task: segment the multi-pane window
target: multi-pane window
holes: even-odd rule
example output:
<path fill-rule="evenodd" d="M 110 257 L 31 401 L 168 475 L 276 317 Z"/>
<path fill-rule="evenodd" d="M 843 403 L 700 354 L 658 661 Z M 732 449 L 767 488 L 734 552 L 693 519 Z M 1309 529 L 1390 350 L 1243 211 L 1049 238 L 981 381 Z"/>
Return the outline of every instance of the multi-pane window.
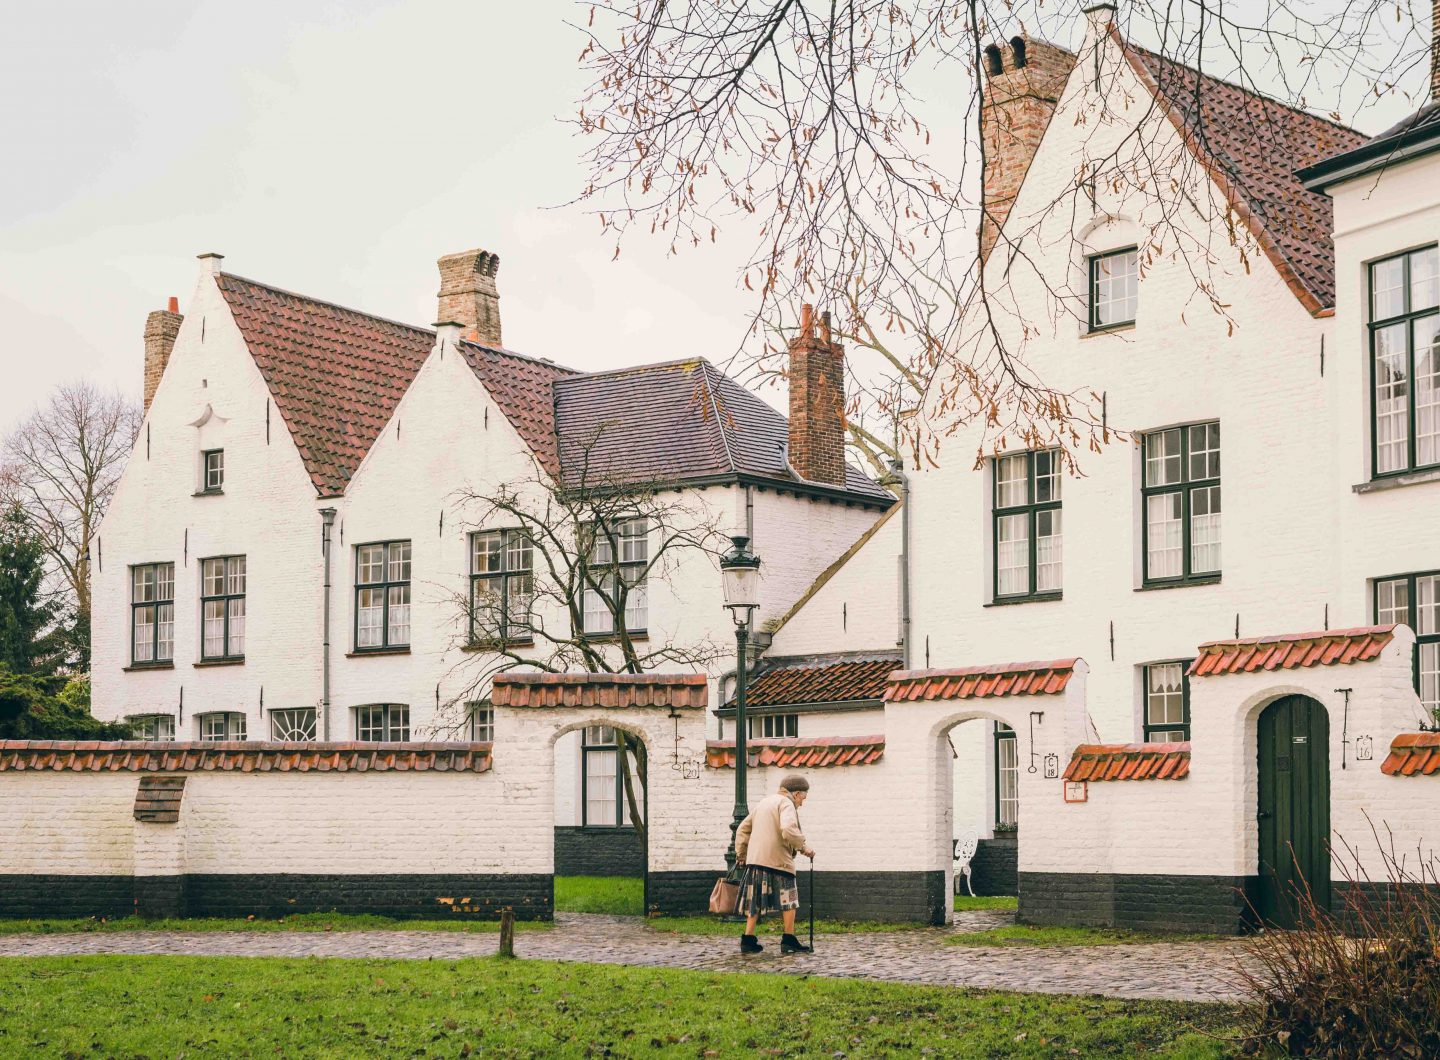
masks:
<path fill-rule="evenodd" d="M 202 452 L 202 491 L 207 492 L 222 492 L 224 483 L 224 452 L 221 448 Z"/>
<path fill-rule="evenodd" d="M 131 567 L 132 644 L 131 665 L 142 666 L 173 661 L 174 633 L 174 563 L 154 563 Z"/>
<path fill-rule="evenodd" d="M 1089 260 L 1089 325 L 1091 330 L 1101 330 L 1135 322 L 1138 303 L 1138 255 L 1136 247 L 1122 250 L 1093 256 Z"/>
<path fill-rule="evenodd" d="M 498 530 L 471 534 L 471 642 L 530 640 L 532 634 L 530 622 L 533 597 L 533 545 L 529 536 L 520 530 Z"/>
<path fill-rule="evenodd" d="M 176 737 L 175 716 L 166 714 L 136 715 L 127 719 L 132 726 L 134 738 L 139 740 L 154 741 L 174 741 Z"/>
<path fill-rule="evenodd" d="M 411 541 L 392 541 L 358 546 L 356 550 L 356 622 L 355 645 L 358 651 L 409 647 L 410 639 L 411 569 Z"/>
<path fill-rule="evenodd" d="M 792 713 L 755 716 L 747 718 L 747 731 L 749 739 L 794 738 L 798 736 L 798 715 Z"/>
<path fill-rule="evenodd" d="M 297 742 L 312 741 L 316 740 L 317 720 L 315 707 L 278 709 L 270 711 L 271 740 L 283 742 Z"/>
<path fill-rule="evenodd" d="M 1144 579 L 1147 584 L 1218 578 L 1221 568 L 1220 423 L 1212 422 L 1179 427 L 1146 434 L 1143 439 Z"/>
<path fill-rule="evenodd" d="M 1370 266 L 1370 313 L 1373 461 L 1375 476 L 1440 465 L 1440 250 L 1433 246 L 1378 261 Z"/>
<path fill-rule="evenodd" d="M 609 726 L 597 725 L 582 729 L 582 824 L 589 826 L 629 826 L 631 822 L 628 802 L 624 790 L 624 780 L 620 766 L 620 755 L 629 753 L 624 750 L 616 730 Z M 629 762 L 633 784 L 640 784 L 633 757 Z M 643 794 L 637 787 L 636 794 L 637 803 L 643 804 Z"/>
<path fill-rule="evenodd" d="M 404 742 L 410 740 L 409 706 L 401 704 L 372 704 L 355 707 L 355 723 L 356 739 L 360 741 L 389 742 Z"/>
<path fill-rule="evenodd" d="M 1417 638 L 1413 664 L 1415 685 L 1422 703 L 1440 725 L 1440 570 L 1375 580 L 1375 620 L 1380 624 L 1402 623 L 1411 627 Z"/>
<path fill-rule="evenodd" d="M 1062 587 L 1062 565 L 1061 458 L 1057 449 L 1002 456 L 993 461 L 995 482 L 993 516 L 994 562 L 994 595 L 997 600 L 1058 594 Z"/>
<path fill-rule="evenodd" d="M 494 710 L 492 705 L 487 701 L 472 703 L 469 717 L 470 729 L 470 740 L 474 742 L 494 742 Z"/>
<path fill-rule="evenodd" d="M 200 739 L 204 741 L 243 741 L 247 739 L 246 715 L 238 712 L 213 712 L 198 715 L 198 720 Z"/>
<path fill-rule="evenodd" d="M 996 722 L 994 744 L 996 787 L 996 826 L 1005 829 L 1014 829 L 1018 824 L 1019 782 L 1019 770 L 1018 747 L 1015 731 L 1007 725 Z"/>
<path fill-rule="evenodd" d="M 1187 674 L 1188 662 L 1175 661 L 1150 664 L 1143 667 L 1144 707 L 1142 726 L 1144 742 L 1182 742 L 1190 740 L 1189 686 Z"/>
<path fill-rule="evenodd" d="M 589 524 L 584 531 L 590 538 L 587 578 L 599 588 L 586 586 L 583 602 L 584 632 L 595 636 L 616 633 L 613 605 L 617 605 L 621 587 L 625 589 L 624 621 L 627 632 L 645 632 L 648 620 L 648 592 L 646 575 L 649 559 L 648 521 L 642 517 L 608 524 Z"/>
<path fill-rule="evenodd" d="M 243 658 L 245 646 L 246 608 L 246 557 L 230 556 L 202 560 L 202 660 L 226 660 Z"/>

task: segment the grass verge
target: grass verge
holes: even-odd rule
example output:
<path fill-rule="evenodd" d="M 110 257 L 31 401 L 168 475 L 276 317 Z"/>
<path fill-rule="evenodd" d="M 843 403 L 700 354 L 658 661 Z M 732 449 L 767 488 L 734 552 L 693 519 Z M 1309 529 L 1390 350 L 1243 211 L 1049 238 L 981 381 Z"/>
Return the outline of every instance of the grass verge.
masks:
<path fill-rule="evenodd" d="M 644 914 L 644 881 L 640 878 L 579 876 L 563 877 L 557 876 L 554 882 L 555 907 L 557 912 L 595 913 L 639 916 Z"/>
<path fill-rule="evenodd" d="M 982 931 L 958 933 L 947 936 L 945 942 L 952 945 L 983 947 L 1039 947 L 1096 946 L 1212 940 L 1219 936 L 1196 934 L 1155 934 L 1113 929 L 1078 927 L 1055 927 L 1024 925 L 1011 925 Z"/>
<path fill-rule="evenodd" d="M 1014 896 L 954 896 L 954 910 L 958 912 L 978 910 L 1016 910 L 1018 906 L 1018 899 Z"/>
<path fill-rule="evenodd" d="M 206 918 L 142 919 L 137 917 L 64 919 L 0 919 L 0 935 L 146 931 L 213 932 L 306 932 L 394 930 L 496 933 L 499 929 L 498 920 L 485 921 L 470 919 L 429 920 L 405 919 L 381 916 L 327 913 L 308 913 L 276 918 Z M 550 922 L 518 921 L 516 931 L 547 930 L 553 926 Z"/>
<path fill-rule="evenodd" d="M 1239 1010 L 1217 1005 L 1020 994 L 759 974 L 726 974 L 481 958 L 461 961 L 414 961 L 100 956 L 61 958 L 0 958 L 0 1055 L 173 1056 L 301 1055 L 326 1058 L 369 1055 L 490 1056 L 841 1056 L 930 1055 L 978 1057 L 1151 1056 L 1204 1060 L 1229 1056 Z"/>

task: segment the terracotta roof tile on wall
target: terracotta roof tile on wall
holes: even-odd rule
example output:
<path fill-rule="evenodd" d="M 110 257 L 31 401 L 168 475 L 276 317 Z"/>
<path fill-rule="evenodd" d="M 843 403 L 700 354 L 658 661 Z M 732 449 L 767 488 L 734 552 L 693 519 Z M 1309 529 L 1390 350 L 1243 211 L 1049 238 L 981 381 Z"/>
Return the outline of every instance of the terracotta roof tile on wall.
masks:
<path fill-rule="evenodd" d="M 1314 632 L 1235 640 L 1216 641 L 1201 645 L 1188 673 L 1197 677 L 1316 666 L 1358 663 L 1377 659 L 1393 638 L 1394 625 Z"/>
<path fill-rule="evenodd" d="M 897 702 L 1046 694 L 1057 694 L 1063 691 L 1074 671 L 1076 658 L 1046 662 L 1029 662 L 965 668 L 898 671 L 890 677 L 885 696 L 886 701 Z"/>
<path fill-rule="evenodd" d="M 1062 777 L 1068 781 L 1161 780 L 1180 780 L 1189 775 L 1191 748 L 1190 742 L 1113 745 L 1088 744 L 1077 747 Z"/>
<path fill-rule="evenodd" d="M 888 677 L 901 664 L 899 655 L 868 660 L 846 660 L 810 664 L 780 665 L 763 671 L 752 679 L 747 688 L 747 706 L 752 707 L 846 702 L 880 701 L 884 696 Z M 733 706 L 733 700 L 726 706 Z"/>
<path fill-rule="evenodd" d="M 502 673 L 493 678 L 491 704 L 498 707 L 533 708 L 556 708 L 561 707 L 606 708 L 646 707 L 688 709 L 703 709 L 708 703 L 708 678 L 703 674 L 587 674 Z"/>
<path fill-rule="evenodd" d="M 1364 144 L 1365 134 L 1207 75 L 1132 44 L 1121 42 L 1136 73 L 1155 90 L 1195 155 L 1229 195 L 1258 242 L 1301 302 L 1313 313 L 1335 305 L 1335 272 L 1330 197 L 1304 188 L 1295 171 L 1324 157 Z"/>
<path fill-rule="evenodd" d="M 439 742 L 383 743 L 342 742 L 320 743 L 125 741 L 0 741 L 0 771 L 44 770 L 78 772 L 348 772 L 421 771 L 486 772 L 492 767 L 492 745 L 488 743 L 445 743 Z"/>
<path fill-rule="evenodd" d="M 1381 765 L 1382 773 L 1391 776 L 1423 776 L 1440 775 L 1440 732 L 1400 733 L 1393 738 L 1389 753 Z"/>
<path fill-rule="evenodd" d="M 747 741 L 747 760 L 750 767 L 765 766 L 799 768 L 821 768 L 850 765 L 865 765 L 877 763 L 883 757 L 885 742 L 883 735 L 798 739 L 775 739 L 759 741 Z M 706 764 L 712 768 L 735 768 L 735 743 L 726 741 L 706 741 Z"/>

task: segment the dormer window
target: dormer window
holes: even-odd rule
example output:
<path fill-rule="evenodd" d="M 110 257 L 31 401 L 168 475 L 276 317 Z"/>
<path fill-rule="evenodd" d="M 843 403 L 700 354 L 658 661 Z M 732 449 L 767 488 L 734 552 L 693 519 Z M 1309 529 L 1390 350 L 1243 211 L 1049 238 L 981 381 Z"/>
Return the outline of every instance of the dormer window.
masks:
<path fill-rule="evenodd" d="M 202 455 L 202 493 L 218 493 L 223 492 L 224 478 L 224 449 L 214 449 L 204 451 Z"/>
<path fill-rule="evenodd" d="M 1138 250 L 1131 248 L 1095 255 L 1089 258 L 1089 329 L 1093 332 L 1130 325 L 1135 322 L 1138 304 Z"/>

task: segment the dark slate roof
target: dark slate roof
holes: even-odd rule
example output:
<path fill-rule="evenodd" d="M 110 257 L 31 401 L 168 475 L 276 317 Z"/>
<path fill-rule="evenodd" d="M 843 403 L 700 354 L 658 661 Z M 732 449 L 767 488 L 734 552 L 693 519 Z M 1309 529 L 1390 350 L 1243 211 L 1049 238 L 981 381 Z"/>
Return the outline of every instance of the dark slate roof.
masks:
<path fill-rule="evenodd" d="M 785 466 L 782 446 L 789 440 L 787 419 L 702 358 L 556 379 L 554 384 L 555 420 L 564 480 L 571 485 L 604 483 L 667 482 L 736 476 L 800 483 Z M 847 463 L 847 481 L 843 490 L 867 501 L 892 504 L 895 496 Z"/>
<path fill-rule="evenodd" d="M 1405 160 L 1440 150 L 1440 101 L 1431 100 L 1417 111 L 1383 132 L 1359 145 L 1302 168 L 1296 175 L 1311 189 L 1321 191 L 1334 183 L 1364 175 Z"/>
<path fill-rule="evenodd" d="M 746 700 L 747 708 L 817 704 L 881 702 L 885 694 L 889 676 L 902 667 L 901 656 L 897 653 L 861 659 L 853 657 L 817 657 L 793 659 L 777 659 L 765 666 L 747 685 Z M 734 710 L 733 698 L 720 709 L 727 713 Z"/>
<path fill-rule="evenodd" d="M 1334 153 L 1352 149 L 1365 141 L 1365 134 L 1218 79 L 1129 43 L 1123 45 L 1137 74 L 1152 87 L 1195 154 L 1234 202 L 1256 239 L 1301 302 L 1312 312 L 1334 306 L 1335 284 L 1331 202 L 1325 195 L 1305 188 L 1295 171 Z"/>
<path fill-rule="evenodd" d="M 548 473 L 577 482 L 588 450 L 594 483 L 597 473 L 613 481 L 675 481 L 739 475 L 794 482 L 781 457 L 781 444 L 789 437 L 786 418 L 702 359 L 583 375 L 550 362 L 465 341 L 460 348 L 462 356 Z M 320 496 L 342 494 L 435 344 L 435 331 L 391 321 L 221 272 L 216 280 Z M 894 496 L 853 467 L 848 467 L 846 488 L 830 491 L 869 503 L 892 504 Z"/>

